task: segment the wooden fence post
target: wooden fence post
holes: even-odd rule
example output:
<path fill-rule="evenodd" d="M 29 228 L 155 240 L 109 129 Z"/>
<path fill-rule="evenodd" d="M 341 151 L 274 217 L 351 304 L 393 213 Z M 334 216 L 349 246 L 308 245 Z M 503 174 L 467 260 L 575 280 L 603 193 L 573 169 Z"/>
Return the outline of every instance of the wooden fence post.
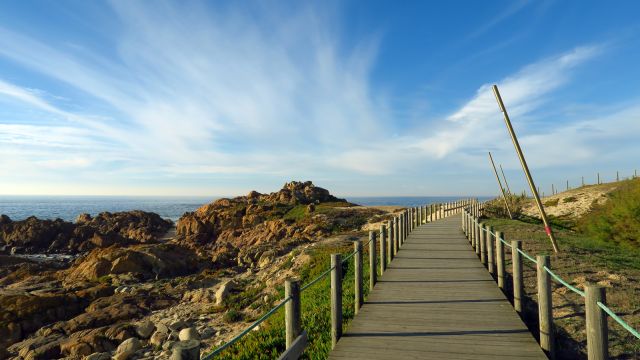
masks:
<path fill-rule="evenodd" d="M 481 231 L 480 224 L 478 218 L 474 216 L 474 224 L 475 230 L 474 228 L 475 234 L 474 233 L 475 245 L 475 249 L 476 253 L 480 258 L 481 248 L 480 243 L 481 235 Z"/>
<path fill-rule="evenodd" d="M 512 249 L 512 260 L 513 282 L 513 293 L 514 309 L 520 314 L 522 314 L 523 308 L 523 266 L 521 254 L 518 250 L 522 248 L 522 242 L 518 240 L 513 240 L 515 241 L 511 241 Z"/>
<path fill-rule="evenodd" d="M 480 247 L 479 245 L 481 263 L 486 266 L 487 264 L 486 238 L 485 225 L 484 223 L 480 223 L 479 226 L 479 239 Z"/>
<path fill-rule="evenodd" d="M 355 302 L 354 306 L 356 316 L 359 312 L 359 310 L 362 305 L 364 301 L 362 271 L 363 273 L 363 265 L 362 242 L 358 240 L 354 242 L 354 249 L 355 253 L 354 257 L 355 287 L 354 286 L 355 299 L 354 297 Z"/>
<path fill-rule="evenodd" d="M 389 264 L 393 259 L 394 257 L 393 249 L 394 235 L 393 223 L 392 221 L 388 221 L 388 227 L 387 246 L 387 250 L 386 248 L 387 254 L 387 260 Z"/>
<path fill-rule="evenodd" d="M 398 223 L 399 229 L 398 227 L 399 238 L 403 244 L 404 240 L 404 228 L 403 219 L 403 215 L 401 212 L 398 216 Z"/>
<path fill-rule="evenodd" d="M 550 258 L 546 255 L 537 255 L 537 281 L 538 295 L 540 342 L 541 347 L 551 359 L 555 359 L 555 343 L 553 325 L 552 300 L 551 285 L 550 274 L 543 268 L 545 267 L 550 268 Z"/>
<path fill-rule="evenodd" d="M 369 231 L 369 254 L 370 270 L 369 268 L 370 274 L 370 290 L 373 289 L 377 281 L 377 277 L 376 254 L 376 233 L 373 231 Z"/>
<path fill-rule="evenodd" d="M 607 314 L 596 304 L 599 302 L 606 305 L 606 288 L 600 286 L 588 284 L 585 288 L 585 301 L 586 321 L 587 343 L 588 360 L 604 360 L 608 359 L 608 335 Z"/>
<path fill-rule="evenodd" d="M 335 347 L 342 334 L 342 271 L 341 254 L 331 254 L 331 265 L 332 269 L 331 274 L 331 327 L 332 349 Z"/>
<path fill-rule="evenodd" d="M 493 228 L 491 225 L 486 225 L 486 243 L 487 261 L 487 265 L 489 273 L 493 275 L 495 274 L 495 269 L 494 248 L 493 250 L 495 241 L 491 239 L 495 238 L 492 236 Z"/>
<path fill-rule="evenodd" d="M 386 261 L 386 227 L 383 223 L 380 226 L 380 271 L 381 275 L 383 274 L 386 269 L 387 262 Z"/>
<path fill-rule="evenodd" d="M 399 224 L 398 217 L 394 217 L 393 219 L 394 227 L 394 257 L 397 253 L 400 245 L 399 228 Z"/>
<path fill-rule="evenodd" d="M 496 254 L 497 276 L 498 285 L 500 289 L 505 290 L 505 260 L 504 245 L 502 241 L 504 237 L 503 233 L 499 231 L 496 231 L 496 238 L 495 242 Z"/>
<path fill-rule="evenodd" d="M 420 207 L 416 207 L 417 217 L 418 226 L 420 226 L 422 223 L 422 206 L 418 206 Z"/>
<path fill-rule="evenodd" d="M 286 340 L 286 348 L 290 347 L 302 331 L 301 324 L 301 313 L 300 290 L 299 280 L 287 279 L 285 281 L 285 298 L 291 298 L 285 305 L 285 318 Z"/>

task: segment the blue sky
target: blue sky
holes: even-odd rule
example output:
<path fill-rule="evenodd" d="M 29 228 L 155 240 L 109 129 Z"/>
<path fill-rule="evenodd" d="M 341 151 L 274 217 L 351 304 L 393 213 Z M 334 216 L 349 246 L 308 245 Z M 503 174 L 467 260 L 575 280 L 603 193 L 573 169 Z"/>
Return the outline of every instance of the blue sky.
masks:
<path fill-rule="evenodd" d="M 593 182 L 598 171 L 606 179 L 632 175 L 640 155 L 640 2 L 634 1 L 500 1 L 394 2 L 390 1 L 292 2 L 261 1 L 215 2 L 109 1 L 0 1 L 0 194 L 236 195 L 252 190 L 273 191 L 289 180 L 311 180 L 339 195 L 488 195 L 498 193 L 486 151 L 504 167 L 512 189 L 524 190 L 524 178 L 489 85 L 498 83 L 536 181 L 549 194 L 551 184 Z"/>

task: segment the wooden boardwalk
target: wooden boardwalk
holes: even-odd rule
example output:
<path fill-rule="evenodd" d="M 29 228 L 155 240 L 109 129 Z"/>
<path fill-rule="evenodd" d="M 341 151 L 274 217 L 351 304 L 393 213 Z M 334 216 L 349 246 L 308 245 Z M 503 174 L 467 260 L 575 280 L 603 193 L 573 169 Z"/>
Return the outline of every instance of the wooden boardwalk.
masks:
<path fill-rule="evenodd" d="M 330 355 L 329 359 L 545 359 L 544 353 L 487 271 L 483 266 L 460 229 L 460 215 L 456 215 L 421 226 L 413 231 L 374 288 L 364 305 Z"/>

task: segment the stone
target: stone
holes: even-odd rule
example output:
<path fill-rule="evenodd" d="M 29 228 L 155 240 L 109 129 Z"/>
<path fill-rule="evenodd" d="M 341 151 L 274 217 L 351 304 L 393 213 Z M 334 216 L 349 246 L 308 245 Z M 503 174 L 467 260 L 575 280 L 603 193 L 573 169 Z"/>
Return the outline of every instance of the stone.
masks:
<path fill-rule="evenodd" d="M 167 326 L 163 323 L 158 323 L 155 325 L 157 333 L 158 332 L 165 333 L 169 333 L 169 330 Z"/>
<path fill-rule="evenodd" d="M 214 329 L 210 327 L 205 327 L 200 333 L 200 338 L 203 339 L 208 339 L 214 336 L 216 333 L 215 329 Z"/>
<path fill-rule="evenodd" d="M 111 355 L 107 352 L 96 352 L 84 357 L 84 360 L 109 360 L 111 359 Z"/>
<path fill-rule="evenodd" d="M 127 359 L 137 351 L 142 348 L 141 342 L 137 338 L 134 337 L 127 339 L 120 344 L 116 350 L 115 356 L 118 360 L 122 360 Z"/>
<path fill-rule="evenodd" d="M 165 332 L 155 331 L 151 336 L 149 340 L 150 345 L 158 346 L 162 345 L 164 341 L 168 339 L 168 334 Z"/>
<path fill-rule="evenodd" d="M 188 327 L 181 330 L 178 336 L 178 337 L 180 341 L 193 340 L 200 340 L 200 337 L 196 329 L 192 327 Z"/>
<path fill-rule="evenodd" d="M 231 289 L 233 288 L 233 284 L 232 281 L 226 281 L 219 287 L 215 294 L 215 298 L 216 300 L 215 304 L 218 305 L 222 305 L 225 300 L 229 297 Z"/>
<path fill-rule="evenodd" d="M 167 328 L 173 332 L 176 331 L 179 331 L 184 328 L 188 326 L 188 325 L 185 321 L 179 320 L 172 323 Z"/>
<path fill-rule="evenodd" d="M 146 320 L 136 326 L 136 332 L 141 338 L 145 339 L 149 338 L 154 331 L 155 330 L 155 326 L 151 321 L 147 320 Z"/>
<path fill-rule="evenodd" d="M 167 341 L 163 344 L 162 349 L 165 350 L 171 350 L 173 346 L 176 342 L 177 341 Z"/>

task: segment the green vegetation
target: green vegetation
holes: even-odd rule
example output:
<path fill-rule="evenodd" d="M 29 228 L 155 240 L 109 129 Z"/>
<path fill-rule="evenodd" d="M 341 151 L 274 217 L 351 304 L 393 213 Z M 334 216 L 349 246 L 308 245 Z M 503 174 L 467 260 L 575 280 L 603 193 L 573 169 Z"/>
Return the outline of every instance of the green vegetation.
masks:
<path fill-rule="evenodd" d="M 574 196 L 570 196 L 568 197 L 563 199 L 563 203 L 570 203 L 578 201 L 576 200 L 578 199 Z"/>
<path fill-rule="evenodd" d="M 330 276 L 325 277 L 303 292 L 301 296 L 302 314 L 302 326 L 309 336 L 309 344 L 302 359 L 325 359 L 331 348 L 330 320 Z M 284 309 L 282 307 L 268 320 L 261 324 L 259 330 L 251 332 L 237 343 L 224 351 L 218 358 L 223 359 L 277 359 L 285 349 Z M 348 246 L 315 248 L 310 252 L 311 258 L 310 262 L 302 268 L 299 277 L 302 285 L 307 284 L 322 273 L 330 268 L 330 253 L 342 253 L 343 257 L 352 251 L 352 247 Z M 353 257 L 343 264 L 343 326 L 344 330 L 354 315 L 354 276 Z M 363 271 L 365 287 L 365 296 L 368 292 L 368 261 L 364 261 L 364 267 Z M 280 289 L 280 298 L 284 297 L 283 291 Z"/>
<path fill-rule="evenodd" d="M 304 219 L 307 214 L 307 205 L 297 205 L 289 210 L 283 217 L 284 220 L 288 220 L 299 221 L 303 219 Z"/>
<path fill-rule="evenodd" d="M 555 198 L 557 199 L 553 199 L 545 201 L 543 204 L 546 207 L 550 207 L 557 206 L 559 202 L 559 199 Z"/>
<path fill-rule="evenodd" d="M 227 323 L 233 323 L 241 320 L 243 316 L 241 312 L 235 309 L 231 309 L 225 313 L 223 317 L 223 320 Z"/>
<path fill-rule="evenodd" d="M 595 204 L 592 211 L 578 222 L 578 228 L 585 234 L 602 242 L 612 243 L 628 247 L 640 248 L 640 179 L 635 179 L 622 182 L 620 186 L 608 195 L 609 201 L 602 204 Z"/>

